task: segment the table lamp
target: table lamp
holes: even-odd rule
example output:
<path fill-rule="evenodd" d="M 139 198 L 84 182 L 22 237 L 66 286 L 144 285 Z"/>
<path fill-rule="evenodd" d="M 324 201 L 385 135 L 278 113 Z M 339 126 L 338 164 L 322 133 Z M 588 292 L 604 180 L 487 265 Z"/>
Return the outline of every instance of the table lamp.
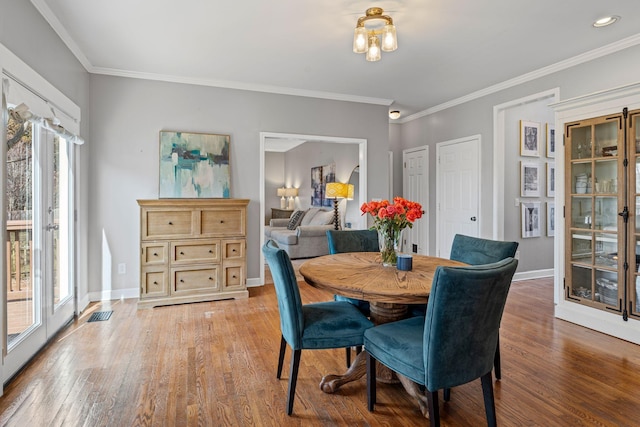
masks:
<path fill-rule="evenodd" d="M 286 198 L 285 200 L 286 189 L 283 187 L 277 189 L 277 196 L 281 196 L 280 205 L 280 209 L 286 209 Z"/>
<path fill-rule="evenodd" d="M 354 193 L 354 186 L 351 184 L 347 184 L 336 182 L 326 183 L 325 192 L 325 198 L 334 200 L 334 226 L 335 230 L 340 230 L 339 218 L 339 214 L 338 209 L 339 199 L 343 199 L 352 200 Z"/>
<path fill-rule="evenodd" d="M 296 188 L 287 188 L 285 191 L 285 195 L 289 198 L 288 201 L 288 205 L 287 209 L 290 210 L 294 210 L 295 206 L 295 202 L 294 198 L 298 196 L 298 189 Z"/>

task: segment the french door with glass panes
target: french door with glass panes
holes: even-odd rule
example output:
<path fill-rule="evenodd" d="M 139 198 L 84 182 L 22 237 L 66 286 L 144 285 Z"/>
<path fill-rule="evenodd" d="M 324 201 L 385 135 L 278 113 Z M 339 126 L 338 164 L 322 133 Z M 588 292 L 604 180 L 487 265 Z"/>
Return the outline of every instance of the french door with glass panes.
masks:
<path fill-rule="evenodd" d="M 7 130 L 7 154 L 4 160 L 7 170 L 7 182 L 5 190 L 6 222 L 6 276 L 5 283 L 7 296 L 5 301 L 6 319 L 4 335 L 5 348 L 3 374 L 3 383 L 9 379 L 63 326 L 73 318 L 75 305 L 73 279 L 72 175 L 71 170 L 72 161 L 71 144 L 53 133 L 31 122 L 19 123 L 9 116 Z"/>

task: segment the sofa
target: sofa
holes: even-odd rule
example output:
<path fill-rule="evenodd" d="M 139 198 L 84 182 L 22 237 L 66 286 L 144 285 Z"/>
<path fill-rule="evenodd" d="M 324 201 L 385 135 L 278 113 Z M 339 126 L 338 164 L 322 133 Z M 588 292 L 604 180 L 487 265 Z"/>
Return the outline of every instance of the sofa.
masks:
<path fill-rule="evenodd" d="M 334 214 L 332 210 L 326 210 L 318 208 L 311 208 L 305 211 L 297 211 L 293 213 L 289 219 L 271 219 L 269 226 L 265 226 L 265 240 L 271 239 L 275 241 L 279 247 L 285 250 L 291 259 L 316 257 L 329 254 L 328 244 L 326 231 L 334 229 Z"/>

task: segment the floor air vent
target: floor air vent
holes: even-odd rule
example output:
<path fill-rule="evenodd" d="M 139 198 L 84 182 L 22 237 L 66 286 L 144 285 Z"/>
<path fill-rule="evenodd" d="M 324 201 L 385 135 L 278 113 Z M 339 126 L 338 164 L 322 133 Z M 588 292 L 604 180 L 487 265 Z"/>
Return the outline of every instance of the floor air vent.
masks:
<path fill-rule="evenodd" d="M 98 312 L 94 312 L 87 321 L 88 322 L 104 321 L 108 320 L 113 312 L 114 311 L 102 311 Z"/>

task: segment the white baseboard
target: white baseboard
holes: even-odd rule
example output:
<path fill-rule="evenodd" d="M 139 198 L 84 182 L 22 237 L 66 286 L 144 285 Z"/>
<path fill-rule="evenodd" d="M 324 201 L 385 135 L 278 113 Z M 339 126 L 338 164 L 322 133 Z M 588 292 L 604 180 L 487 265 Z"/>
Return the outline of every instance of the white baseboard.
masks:
<path fill-rule="evenodd" d="M 259 277 L 257 278 L 248 278 L 246 283 L 247 287 L 256 287 L 265 285 L 261 282 L 261 281 Z"/>
<path fill-rule="evenodd" d="M 117 300 L 122 298 L 126 299 L 135 298 L 139 298 L 139 288 L 130 288 L 128 289 L 121 289 L 105 291 L 97 292 L 90 292 L 88 297 L 91 302 L 111 300 Z"/>
<path fill-rule="evenodd" d="M 514 274 L 513 281 L 519 281 L 533 279 L 551 277 L 555 274 L 553 269 L 546 269 L 542 270 L 536 270 L 518 273 Z"/>

